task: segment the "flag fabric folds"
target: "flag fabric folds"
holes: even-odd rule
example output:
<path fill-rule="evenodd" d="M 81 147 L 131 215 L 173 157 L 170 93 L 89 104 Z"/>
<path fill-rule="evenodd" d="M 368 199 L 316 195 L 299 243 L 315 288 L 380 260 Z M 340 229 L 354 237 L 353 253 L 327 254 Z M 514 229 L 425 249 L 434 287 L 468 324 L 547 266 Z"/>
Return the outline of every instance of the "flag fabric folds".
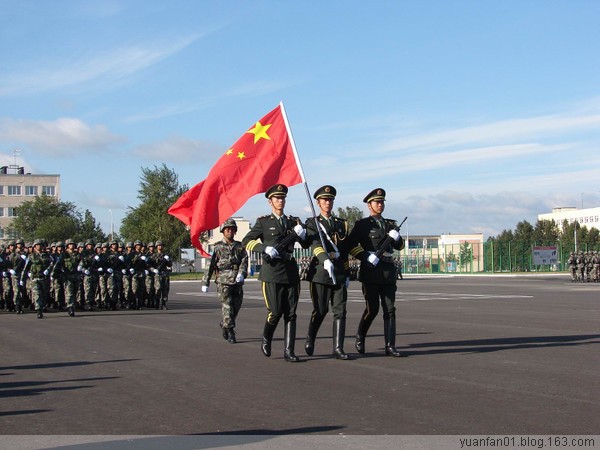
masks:
<path fill-rule="evenodd" d="M 222 156 L 211 169 L 205 179 L 187 191 L 169 208 L 168 213 L 176 217 L 189 227 L 192 244 L 206 257 L 211 257 L 203 249 L 200 240 L 201 233 L 217 227 L 241 208 L 255 194 L 265 192 L 273 185 L 279 183 L 291 186 L 303 182 L 303 177 L 298 165 L 292 139 L 288 129 L 282 103 L 251 127 Z"/>

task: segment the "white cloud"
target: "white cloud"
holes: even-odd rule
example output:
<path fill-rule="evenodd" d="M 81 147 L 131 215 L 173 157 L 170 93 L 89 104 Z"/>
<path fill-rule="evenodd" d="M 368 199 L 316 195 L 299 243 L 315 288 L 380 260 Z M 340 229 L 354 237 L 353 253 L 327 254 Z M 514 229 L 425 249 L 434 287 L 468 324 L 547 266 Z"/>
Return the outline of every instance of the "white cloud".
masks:
<path fill-rule="evenodd" d="M 35 67 L 35 70 L 29 70 L 19 73 L 10 73 L 0 76 L 0 96 L 31 94 L 94 82 L 109 83 L 118 81 L 155 64 L 182 50 L 198 39 L 199 35 L 165 41 L 148 43 L 144 46 L 134 45 L 118 48 L 100 55 L 79 57 L 66 60 L 58 61 L 54 67 Z M 89 84 L 89 88 L 97 88 Z"/>
<path fill-rule="evenodd" d="M 142 145 L 135 148 L 134 153 L 139 156 L 148 159 L 164 162 L 200 162 L 215 163 L 215 154 L 226 150 L 219 145 L 208 142 L 192 140 L 177 136 L 173 136 L 164 140 Z"/>
<path fill-rule="evenodd" d="M 9 141 L 17 145 L 24 145 L 40 153 L 51 156 L 69 156 L 95 152 L 101 149 L 106 149 L 115 144 L 122 143 L 125 139 L 112 133 L 103 125 L 96 125 L 90 126 L 78 119 L 72 118 L 60 118 L 53 121 L 41 121 L 5 119 L 0 121 L 0 140 Z"/>

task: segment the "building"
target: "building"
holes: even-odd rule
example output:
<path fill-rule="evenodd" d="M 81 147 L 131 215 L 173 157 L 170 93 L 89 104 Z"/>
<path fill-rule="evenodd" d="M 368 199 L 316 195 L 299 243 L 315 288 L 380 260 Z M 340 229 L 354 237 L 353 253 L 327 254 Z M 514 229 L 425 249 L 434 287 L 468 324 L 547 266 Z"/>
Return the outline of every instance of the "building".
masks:
<path fill-rule="evenodd" d="M 573 207 L 558 207 L 553 209 L 551 213 L 538 214 L 538 220 L 554 220 L 560 228 L 565 220 L 570 224 L 577 222 L 583 227 L 600 229 L 600 207 L 580 209 Z"/>
<path fill-rule="evenodd" d="M 24 202 L 33 200 L 36 196 L 45 195 L 53 197 L 60 201 L 60 175 L 34 175 L 30 173 L 26 173 L 23 167 L 16 165 L 0 167 L 0 242 L 4 243 L 12 239 L 19 238 L 11 228 L 12 221 L 16 215 L 16 208 Z"/>

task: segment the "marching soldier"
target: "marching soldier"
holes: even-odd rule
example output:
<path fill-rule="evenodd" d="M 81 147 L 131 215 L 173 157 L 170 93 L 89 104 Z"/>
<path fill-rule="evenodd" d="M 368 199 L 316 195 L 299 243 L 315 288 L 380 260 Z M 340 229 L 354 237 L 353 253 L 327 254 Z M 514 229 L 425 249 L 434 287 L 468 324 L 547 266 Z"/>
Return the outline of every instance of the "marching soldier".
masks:
<path fill-rule="evenodd" d="M 379 302 L 383 310 L 385 349 L 385 355 L 399 357 L 404 355 L 395 348 L 396 330 L 395 301 L 397 274 L 397 269 L 393 259 L 393 251 L 404 249 L 404 241 L 400 235 L 395 220 L 383 219 L 382 214 L 385 208 L 385 190 L 381 188 L 376 188 L 363 199 L 369 210 L 370 216 L 356 222 L 348 238 L 347 244 L 351 254 L 361 261 L 359 275 L 366 304 L 366 308 L 360 320 L 356 337 L 356 350 L 363 355 L 365 351 L 365 340 L 369 329 L 379 310 Z"/>
<path fill-rule="evenodd" d="M 573 253 L 575 252 L 570 252 L 568 263 L 571 273 L 571 281 L 573 282 L 577 281 L 577 256 Z"/>
<path fill-rule="evenodd" d="M 172 270 L 172 262 L 170 256 L 164 252 L 164 246 L 163 241 L 159 240 L 155 243 L 156 251 L 153 256 L 155 265 L 155 288 L 157 308 L 160 303 L 160 309 L 168 309 L 167 305 L 170 288 L 170 273 Z"/>
<path fill-rule="evenodd" d="M 155 266 L 155 262 L 153 257 L 154 253 L 155 245 L 153 241 L 152 241 L 147 244 L 147 252 L 145 253 L 147 265 L 145 275 L 146 273 L 145 282 L 145 295 L 146 303 L 148 308 L 153 308 L 158 309 L 158 305 L 155 302 L 155 272 L 157 269 Z"/>
<path fill-rule="evenodd" d="M 76 243 L 71 239 L 65 240 L 66 250 L 60 254 L 59 258 L 53 267 L 52 272 L 53 278 L 62 278 L 64 286 L 65 298 L 66 305 L 69 316 L 73 317 L 75 314 L 75 310 L 77 302 L 77 293 L 79 289 L 80 281 L 80 275 L 78 268 L 81 257 L 76 248 Z"/>
<path fill-rule="evenodd" d="M 79 264 L 78 269 L 83 275 L 83 289 L 85 301 L 89 311 L 93 311 L 96 292 L 98 284 L 98 277 L 97 266 L 100 260 L 100 257 L 94 249 L 94 240 L 88 239 L 85 244 L 85 248 L 82 254 Z"/>
<path fill-rule="evenodd" d="M 131 280 L 132 300 L 132 305 L 130 302 L 130 308 L 140 310 L 143 308 L 145 291 L 145 275 L 147 264 L 146 265 L 147 258 L 142 249 L 143 247 L 141 240 L 136 240 L 134 243 L 134 249 L 131 253 L 130 256 L 131 265 L 129 270 L 132 276 Z"/>
<path fill-rule="evenodd" d="M 11 276 L 13 296 L 13 304 L 16 309 L 16 314 L 23 314 L 23 307 L 25 302 L 24 293 L 24 283 L 21 278 L 27 258 L 27 254 L 24 245 L 24 240 L 17 239 L 15 249 L 11 256 L 10 261 L 12 268 L 8 269 Z"/>
<path fill-rule="evenodd" d="M 320 213 L 315 222 L 315 218 L 310 218 L 306 220 L 307 240 L 311 244 L 312 256 L 306 277 L 309 282 L 309 287 L 313 308 L 309 324 L 305 346 L 305 350 L 308 355 L 312 355 L 314 351 L 315 341 L 319 329 L 329 309 L 329 303 L 331 303 L 333 312 L 333 354 L 337 359 L 346 360 L 350 358 L 343 348 L 345 333 L 348 273 L 348 263 L 347 252 L 340 246 L 348 235 L 348 226 L 346 220 L 331 215 L 337 190 L 332 186 L 326 185 L 317 190 L 314 194 Z"/>
<path fill-rule="evenodd" d="M 31 300 L 35 306 L 36 313 L 39 319 L 43 318 L 43 312 L 45 305 L 46 293 L 46 278 L 50 272 L 52 261 L 48 253 L 42 251 L 43 240 L 37 238 L 33 245 L 33 252 L 30 254 L 22 273 L 22 282 L 27 276 L 31 281 Z"/>
<path fill-rule="evenodd" d="M 202 292 L 207 293 L 211 279 L 214 273 L 218 296 L 222 306 L 222 316 L 221 325 L 223 337 L 231 343 L 236 343 L 235 321 L 243 301 L 243 287 L 244 281 L 247 276 L 248 264 L 248 256 L 240 241 L 234 240 L 237 229 L 237 223 L 231 218 L 221 225 L 220 230 L 223 235 L 223 240 L 215 244 L 209 267 L 204 276 L 202 288 Z"/>
<path fill-rule="evenodd" d="M 288 187 L 282 184 L 277 184 L 268 189 L 265 195 L 271 208 L 271 214 L 259 217 L 254 225 L 241 242 L 245 250 L 263 253 L 263 262 L 258 278 L 262 283 L 262 290 L 268 312 L 263 333 L 261 349 L 265 357 L 270 357 L 272 338 L 280 318 L 284 317 L 284 340 L 285 344 L 284 357 L 286 361 L 293 362 L 300 361 L 295 354 L 296 318 L 296 310 L 299 298 L 300 282 L 298 266 L 293 256 L 294 243 L 298 240 L 305 241 L 306 231 L 297 217 L 284 215 L 284 210 Z"/>

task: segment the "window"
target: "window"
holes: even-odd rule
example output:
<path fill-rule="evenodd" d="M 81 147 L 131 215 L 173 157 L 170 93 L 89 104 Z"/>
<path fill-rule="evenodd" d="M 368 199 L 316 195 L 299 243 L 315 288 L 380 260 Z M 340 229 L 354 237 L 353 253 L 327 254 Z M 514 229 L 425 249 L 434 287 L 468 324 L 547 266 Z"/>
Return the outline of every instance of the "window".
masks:
<path fill-rule="evenodd" d="M 13 207 L 9 207 L 7 208 L 8 212 L 8 217 L 17 217 L 16 210 L 17 209 Z"/>
<path fill-rule="evenodd" d="M 4 186 L 2 185 L 0 185 L 0 195 L 4 195 Z"/>
<path fill-rule="evenodd" d="M 4 217 L 4 208 L 2 207 L 0 207 L 0 217 Z"/>
<path fill-rule="evenodd" d="M 38 187 L 36 186 L 25 186 L 25 195 L 28 196 L 37 196 L 38 194 Z"/>
<path fill-rule="evenodd" d="M 4 239 L 5 238 L 5 234 L 4 229 L 0 228 L 0 239 Z"/>
<path fill-rule="evenodd" d="M 20 196 L 21 194 L 21 186 L 8 186 L 8 195 L 11 196 Z"/>
<path fill-rule="evenodd" d="M 55 196 L 55 186 L 42 186 L 42 195 L 53 196 Z"/>

